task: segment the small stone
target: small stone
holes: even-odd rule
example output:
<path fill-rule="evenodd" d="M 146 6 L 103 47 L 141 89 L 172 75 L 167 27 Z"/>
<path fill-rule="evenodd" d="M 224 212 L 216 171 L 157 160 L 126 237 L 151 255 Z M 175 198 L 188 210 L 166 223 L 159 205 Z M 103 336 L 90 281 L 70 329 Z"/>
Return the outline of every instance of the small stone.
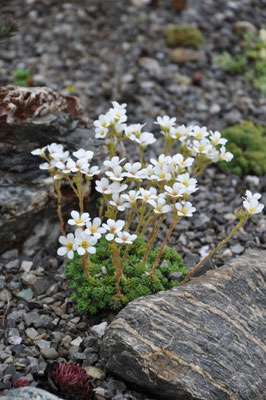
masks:
<path fill-rule="evenodd" d="M 180 282 L 182 278 L 183 275 L 182 272 L 174 272 L 170 274 L 169 277 L 170 280 L 174 280 Z"/>
<path fill-rule="evenodd" d="M 70 344 L 73 346 L 80 346 L 81 342 L 82 344 L 83 339 L 81 337 L 77 337 L 77 338 L 73 340 Z"/>
<path fill-rule="evenodd" d="M 33 296 L 33 292 L 31 288 L 27 288 L 29 289 L 25 289 L 17 293 L 16 296 L 17 297 L 20 299 L 24 300 L 28 302 L 28 301 L 32 300 Z"/>
<path fill-rule="evenodd" d="M 88 375 L 94 379 L 98 379 L 99 380 L 104 378 L 105 376 L 105 372 L 99 368 L 93 366 L 89 366 L 84 368 Z"/>
<path fill-rule="evenodd" d="M 16 389 L 9 391 L 6 395 L 2 397 L 2 400 L 30 400 L 34 399 L 45 400 L 59 400 L 61 399 L 57 396 L 52 394 L 44 390 L 35 387 L 29 386 L 28 387 L 24 387 Z"/>
<path fill-rule="evenodd" d="M 28 337 L 33 340 L 34 339 L 38 336 L 38 332 L 33 328 L 27 328 L 25 332 Z"/>
<path fill-rule="evenodd" d="M 242 117 L 241 113 L 237 110 L 231 110 L 231 111 L 225 114 L 224 113 L 224 118 L 227 123 L 229 124 L 233 124 L 240 123 L 242 121 Z"/>
<path fill-rule="evenodd" d="M 186 85 L 190 85 L 192 81 L 193 80 L 189 77 L 185 75 L 179 73 L 175 73 L 173 76 L 174 79 L 177 84 Z"/>
<path fill-rule="evenodd" d="M 107 326 L 107 322 L 102 322 L 101 324 L 95 325 L 91 327 L 91 331 L 95 333 L 98 337 L 102 338 L 104 334 Z"/>
<path fill-rule="evenodd" d="M 36 345 L 41 349 L 39 350 L 50 348 L 51 344 L 51 342 L 49 341 L 45 341 L 47 340 L 39 339 L 41 340 L 36 340 L 35 344 L 36 342 Z"/>
<path fill-rule="evenodd" d="M 244 247 L 239 244 L 237 244 L 231 247 L 231 249 L 232 253 L 235 254 L 242 254 L 244 250 Z"/>
<path fill-rule="evenodd" d="M 21 278 L 23 283 L 26 285 L 29 285 L 34 286 L 37 280 L 37 278 L 34 274 L 30 273 L 24 273 Z"/>
<path fill-rule="evenodd" d="M 69 349 L 68 353 L 68 357 L 71 359 L 75 357 L 74 356 L 78 353 L 80 349 L 79 350 L 79 346 L 73 346 Z"/>
<path fill-rule="evenodd" d="M 5 301 L 10 301 L 12 297 L 12 295 L 8 290 L 4 289 L 0 291 L 0 300 L 4 301 L 7 302 Z"/>
<path fill-rule="evenodd" d="M 10 261 L 5 265 L 5 267 L 8 271 L 12 271 L 12 270 L 16 271 L 18 269 L 19 265 L 19 259 L 15 259 Z"/>
<path fill-rule="evenodd" d="M 182 48 L 178 48 L 173 50 L 169 53 L 169 58 L 171 62 L 179 64 L 182 64 L 187 62 L 191 62 L 198 61 L 200 57 L 200 55 L 198 52 L 191 50 L 186 50 Z"/>
<path fill-rule="evenodd" d="M 33 265 L 33 262 L 32 261 L 28 261 L 24 260 L 21 264 L 20 269 L 21 270 L 25 272 L 29 272 L 31 269 Z"/>
<path fill-rule="evenodd" d="M 216 103 L 212 104 L 209 110 L 210 114 L 218 114 L 221 110 L 221 106 L 218 104 L 214 104 Z"/>
<path fill-rule="evenodd" d="M 232 253 L 230 249 L 229 248 L 225 250 L 222 255 L 224 257 L 232 257 Z"/>
<path fill-rule="evenodd" d="M 58 353 L 55 348 L 51 347 L 52 348 L 45 348 L 41 349 L 40 353 L 41 353 L 42 356 L 46 359 L 56 359 L 58 357 Z"/>
<path fill-rule="evenodd" d="M 247 175 L 245 178 L 246 182 L 250 184 L 252 187 L 252 185 L 257 186 L 260 184 L 260 178 L 256 176 Z"/>

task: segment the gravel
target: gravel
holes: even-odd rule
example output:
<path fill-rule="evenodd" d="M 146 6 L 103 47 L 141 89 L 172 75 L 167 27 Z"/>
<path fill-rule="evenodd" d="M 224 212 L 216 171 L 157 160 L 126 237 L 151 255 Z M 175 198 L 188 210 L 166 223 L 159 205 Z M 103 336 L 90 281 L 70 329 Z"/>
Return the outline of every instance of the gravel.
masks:
<path fill-rule="evenodd" d="M 221 72 L 212 59 L 226 50 L 234 54 L 239 50 L 239 40 L 235 33 L 234 23 L 238 21 L 249 21 L 259 29 L 266 18 L 265 1 L 255 3 L 251 0 L 227 1 L 203 0 L 198 10 L 193 6 L 181 14 L 175 13 L 167 2 L 160 0 L 158 8 L 138 1 L 124 3 L 119 1 L 78 0 L 73 2 L 50 0 L 11 0 L 1 7 L 2 15 L 10 14 L 20 23 L 20 31 L 12 38 L 0 44 L 0 85 L 13 83 L 11 72 L 19 68 L 31 68 L 35 85 L 46 85 L 66 94 L 72 93 L 79 97 L 84 107 L 84 115 L 94 119 L 109 108 L 111 99 L 128 103 L 129 122 L 147 122 L 147 130 L 152 129 L 159 138 L 158 132 L 152 123 L 157 116 L 167 114 L 177 117 L 177 123 L 198 123 L 216 131 L 249 118 L 256 123 L 265 124 L 266 99 L 256 91 L 240 76 L 236 77 Z M 32 373 L 42 373 L 49 362 L 56 361 L 66 362 L 73 361 L 90 371 L 97 370 L 99 379 L 95 379 L 96 392 L 99 399 L 125 400 L 148 400 L 148 395 L 133 390 L 113 376 L 104 374 L 104 366 L 99 355 L 102 333 L 114 315 L 95 316 L 79 315 L 71 299 L 67 281 L 63 274 L 65 263 L 61 258 L 56 256 L 56 247 L 38 248 L 32 246 L 23 252 L 13 249 L 2 255 L 0 261 L 0 306 L 5 313 L 0 326 L 0 392 L 5 393 L 12 387 L 15 380 L 21 378 L 33 382 Z M 247 189 L 261 193 L 265 192 L 266 177 L 247 176 L 243 179 L 234 175 L 225 175 L 215 167 L 210 167 L 199 179 L 199 190 L 191 198 L 198 212 L 192 219 L 180 221 L 168 243 L 182 254 L 190 270 L 195 265 L 205 245 L 212 250 L 236 225 L 235 209 L 242 203 L 242 196 Z M 200 28 L 204 34 L 206 42 L 198 54 L 198 61 L 178 65 L 169 61 L 170 50 L 165 46 L 164 31 L 168 23 L 192 24 Z M 204 270 L 221 266 L 233 257 L 243 253 L 249 247 L 266 248 L 266 220 L 262 215 L 253 217 L 222 249 L 214 258 L 212 264 L 204 266 Z M 162 226 L 158 235 L 158 242 L 164 238 L 169 221 Z M 159 139 L 149 155 L 158 154 L 162 146 Z M 128 148 L 129 157 L 136 158 L 133 146 Z"/>

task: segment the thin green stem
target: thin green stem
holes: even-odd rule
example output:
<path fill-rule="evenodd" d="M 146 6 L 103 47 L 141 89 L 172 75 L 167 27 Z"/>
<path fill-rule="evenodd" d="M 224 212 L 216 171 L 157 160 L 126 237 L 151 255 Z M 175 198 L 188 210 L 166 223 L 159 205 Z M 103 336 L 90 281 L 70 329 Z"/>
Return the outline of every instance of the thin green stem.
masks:
<path fill-rule="evenodd" d="M 64 223 L 62 215 L 62 206 L 61 202 L 62 198 L 61 187 L 61 179 L 59 180 L 54 180 L 54 184 L 55 190 L 57 194 L 57 211 L 60 223 L 60 230 L 62 235 L 65 236 Z"/>
<path fill-rule="evenodd" d="M 184 279 L 181 283 L 181 285 L 185 284 L 196 271 L 211 257 L 225 244 L 229 241 L 231 237 L 235 235 L 240 228 L 246 221 L 249 217 L 250 216 L 246 216 L 246 217 L 240 220 L 240 221 L 228 236 L 215 247 L 207 256 L 203 258 L 200 262 Z"/>

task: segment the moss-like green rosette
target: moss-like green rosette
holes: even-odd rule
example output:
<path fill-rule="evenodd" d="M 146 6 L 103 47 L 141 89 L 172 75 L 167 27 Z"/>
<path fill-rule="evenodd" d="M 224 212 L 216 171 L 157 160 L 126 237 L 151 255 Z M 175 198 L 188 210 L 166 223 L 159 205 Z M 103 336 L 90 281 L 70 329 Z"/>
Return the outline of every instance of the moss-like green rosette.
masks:
<path fill-rule="evenodd" d="M 166 248 L 162 256 L 161 261 L 166 260 L 167 262 L 158 267 L 156 273 L 155 277 L 152 281 L 148 276 L 160 248 L 155 248 L 150 252 L 146 266 L 142 266 L 141 263 L 145 248 L 145 243 L 143 239 L 137 239 L 132 246 L 124 265 L 124 274 L 126 279 L 121 281 L 121 292 L 124 297 L 118 299 L 116 295 L 116 289 L 115 272 L 110 255 L 109 248 L 109 244 L 105 238 L 101 238 L 96 245 L 97 249 L 96 254 L 90 256 L 92 264 L 89 268 L 89 272 L 92 278 L 88 280 L 85 277 L 83 268 L 79 257 L 77 254 L 73 260 L 68 260 L 65 272 L 65 276 L 70 279 L 69 287 L 73 290 L 72 299 L 77 305 L 79 312 L 95 314 L 101 310 L 116 310 L 123 307 L 136 298 L 156 293 L 179 285 L 178 281 L 169 279 L 169 275 L 174 272 L 181 272 L 184 279 L 188 272 L 185 267 L 181 256 L 175 252 L 173 248 Z"/>

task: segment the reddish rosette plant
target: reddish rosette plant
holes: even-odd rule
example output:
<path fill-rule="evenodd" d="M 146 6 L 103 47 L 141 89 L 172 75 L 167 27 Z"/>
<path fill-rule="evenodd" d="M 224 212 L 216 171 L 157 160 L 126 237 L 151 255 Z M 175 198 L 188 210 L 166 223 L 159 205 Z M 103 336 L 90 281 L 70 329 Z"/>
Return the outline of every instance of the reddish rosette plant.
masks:
<path fill-rule="evenodd" d="M 27 380 L 19 379 L 15 381 L 13 385 L 15 388 L 26 387 L 30 385 L 28 381 Z"/>
<path fill-rule="evenodd" d="M 85 399 L 93 399 L 93 387 L 88 375 L 84 369 L 80 367 L 76 364 L 53 363 L 49 369 L 49 377 L 53 384 L 57 389 L 60 395 L 67 399 Z"/>

